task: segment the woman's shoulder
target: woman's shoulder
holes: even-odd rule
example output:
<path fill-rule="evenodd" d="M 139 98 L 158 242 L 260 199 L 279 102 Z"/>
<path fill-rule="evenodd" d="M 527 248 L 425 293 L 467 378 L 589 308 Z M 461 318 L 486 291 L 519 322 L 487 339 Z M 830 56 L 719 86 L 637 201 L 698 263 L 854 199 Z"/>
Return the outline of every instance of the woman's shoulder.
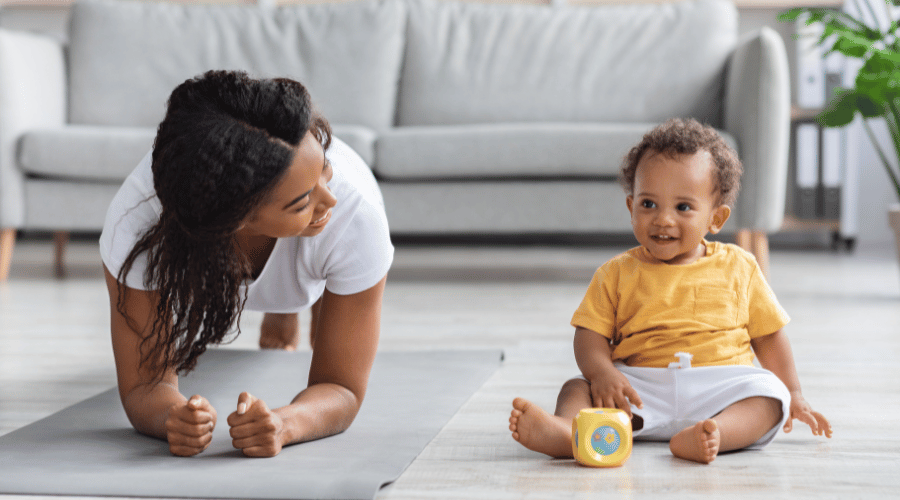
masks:
<path fill-rule="evenodd" d="M 108 209 L 99 241 L 99 247 L 102 260 L 109 270 L 116 274 L 139 238 L 158 220 L 161 208 L 153 186 L 153 179 L 151 167 L 152 155 L 149 151 L 122 184 L 112 201 Z M 128 285 L 135 288 L 141 288 L 142 284 L 141 272 L 132 269 L 127 281 Z"/>
<path fill-rule="evenodd" d="M 337 137 L 333 137 L 330 146 L 326 152 L 327 157 L 331 163 L 335 174 L 331 186 L 337 194 L 341 193 L 352 198 L 358 196 L 367 203 L 383 207 L 383 200 L 376 180 L 370 168 L 356 151 Z"/>
<path fill-rule="evenodd" d="M 324 276 L 333 275 L 336 270 L 345 268 L 353 261 L 365 267 L 382 267 L 384 262 L 392 259 L 393 249 L 390 239 L 388 224 L 380 191 L 376 179 L 361 157 L 345 143 L 334 136 L 326 154 L 334 170 L 334 177 L 328 184 L 338 200 L 331 220 L 322 233 L 312 238 L 300 238 L 301 258 L 307 260 L 309 265 Z"/>

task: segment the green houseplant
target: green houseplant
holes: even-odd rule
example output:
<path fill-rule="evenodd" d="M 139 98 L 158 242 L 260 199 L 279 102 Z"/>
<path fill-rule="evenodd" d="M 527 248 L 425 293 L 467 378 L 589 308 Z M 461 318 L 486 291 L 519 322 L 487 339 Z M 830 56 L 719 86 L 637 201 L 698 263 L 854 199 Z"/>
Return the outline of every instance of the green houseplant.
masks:
<path fill-rule="evenodd" d="M 895 164 L 891 162 L 885 147 L 880 144 L 869 122 L 873 118 L 884 118 L 893 147 L 893 159 L 900 165 L 900 37 L 900 23 L 895 16 L 893 7 L 900 4 L 900 0 L 881 0 L 883 11 L 880 15 L 874 11 L 879 7 L 864 0 L 852 0 L 855 4 L 857 12 L 870 14 L 872 19 L 887 19 L 887 26 L 868 25 L 862 16 L 855 16 L 835 9 L 804 7 L 791 9 L 779 14 L 779 21 L 794 22 L 803 16 L 806 25 L 821 27 L 821 35 L 815 44 L 823 49 L 823 57 L 837 52 L 848 58 L 860 61 L 862 65 L 851 87 L 836 90 L 823 111 L 817 117 L 817 121 L 824 127 L 840 127 L 848 125 L 859 114 L 869 139 L 880 159 L 896 194 L 898 203 L 888 209 L 889 221 L 894 231 L 900 258 L 900 172 Z"/>

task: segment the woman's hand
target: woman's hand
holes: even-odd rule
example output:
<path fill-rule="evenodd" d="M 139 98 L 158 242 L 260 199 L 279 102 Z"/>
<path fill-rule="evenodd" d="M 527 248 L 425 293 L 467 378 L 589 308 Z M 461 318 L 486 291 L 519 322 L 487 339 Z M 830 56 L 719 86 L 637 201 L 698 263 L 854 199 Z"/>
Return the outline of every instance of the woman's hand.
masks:
<path fill-rule="evenodd" d="M 284 424 L 280 416 L 268 408 L 265 402 L 244 391 L 239 397 L 237 410 L 229 415 L 227 421 L 230 427 L 230 433 L 234 448 L 242 450 L 243 454 L 250 457 L 271 457 L 276 455 L 282 450 Z"/>
<path fill-rule="evenodd" d="M 198 395 L 194 395 L 187 401 L 172 406 L 165 423 L 167 439 L 171 453 L 178 456 L 192 456 L 198 454 L 206 449 L 212 441 L 212 435 L 217 419 L 216 411 L 206 399 Z"/>
<path fill-rule="evenodd" d="M 830 439 L 832 435 L 832 428 L 829 422 L 821 413 L 814 411 L 801 394 L 797 393 L 791 393 L 790 415 L 783 428 L 785 433 L 789 433 L 793 428 L 792 420 L 797 419 L 809 425 L 814 435 L 820 436 L 824 435 Z"/>

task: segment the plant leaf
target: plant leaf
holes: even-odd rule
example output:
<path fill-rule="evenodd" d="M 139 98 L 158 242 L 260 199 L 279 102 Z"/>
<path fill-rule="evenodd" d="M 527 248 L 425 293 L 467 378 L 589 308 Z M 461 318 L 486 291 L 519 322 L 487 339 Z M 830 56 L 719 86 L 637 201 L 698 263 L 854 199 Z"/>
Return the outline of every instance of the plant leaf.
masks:
<path fill-rule="evenodd" d="M 874 101 L 865 95 L 857 94 L 856 99 L 856 106 L 861 115 L 865 118 L 873 118 L 882 116 L 887 112 L 886 107 Z"/>
<path fill-rule="evenodd" d="M 838 52 L 852 58 L 856 58 L 860 59 L 865 57 L 866 53 L 872 48 L 872 42 L 864 41 L 859 37 L 839 35 L 836 39 L 834 44 L 827 53 Z"/>
<path fill-rule="evenodd" d="M 778 20 L 782 22 L 790 22 L 794 21 L 801 15 L 808 11 L 806 8 L 797 7 L 799 8 L 793 8 L 786 11 L 781 12 L 777 17 Z"/>
<path fill-rule="evenodd" d="M 825 108 L 816 118 L 821 125 L 827 127 L 842 127 L 852 122 L 855 115 L 858 110 L 857 99 L 857 93 L 852 90 L 838 90 L 835 95 Z"/>

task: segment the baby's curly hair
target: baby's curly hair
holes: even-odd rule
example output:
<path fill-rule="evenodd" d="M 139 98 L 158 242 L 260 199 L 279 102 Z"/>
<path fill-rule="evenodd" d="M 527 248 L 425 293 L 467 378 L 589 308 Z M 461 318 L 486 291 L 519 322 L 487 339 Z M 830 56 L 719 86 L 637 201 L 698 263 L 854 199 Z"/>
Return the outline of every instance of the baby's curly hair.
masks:
<path fill-rule="evenodd" d="M 644 135 L 642 141 L 632 148 L 625 157 L 620 175 L 620 181 L 628 196 L 633 194 L 637 166 L 648 151 L 673 157 L 683 155 L 691 155 L 703 150 L 709 152 L 712 157 L 716 174 L 715 182 L 718 195 L 718 205 L 727 205 L 732 208 L 738 195 L 743 167 L 736 153 L 712 127 L 702 124 L 693 118 L 681 119 L 675 118 L 667 121 Z"/>

